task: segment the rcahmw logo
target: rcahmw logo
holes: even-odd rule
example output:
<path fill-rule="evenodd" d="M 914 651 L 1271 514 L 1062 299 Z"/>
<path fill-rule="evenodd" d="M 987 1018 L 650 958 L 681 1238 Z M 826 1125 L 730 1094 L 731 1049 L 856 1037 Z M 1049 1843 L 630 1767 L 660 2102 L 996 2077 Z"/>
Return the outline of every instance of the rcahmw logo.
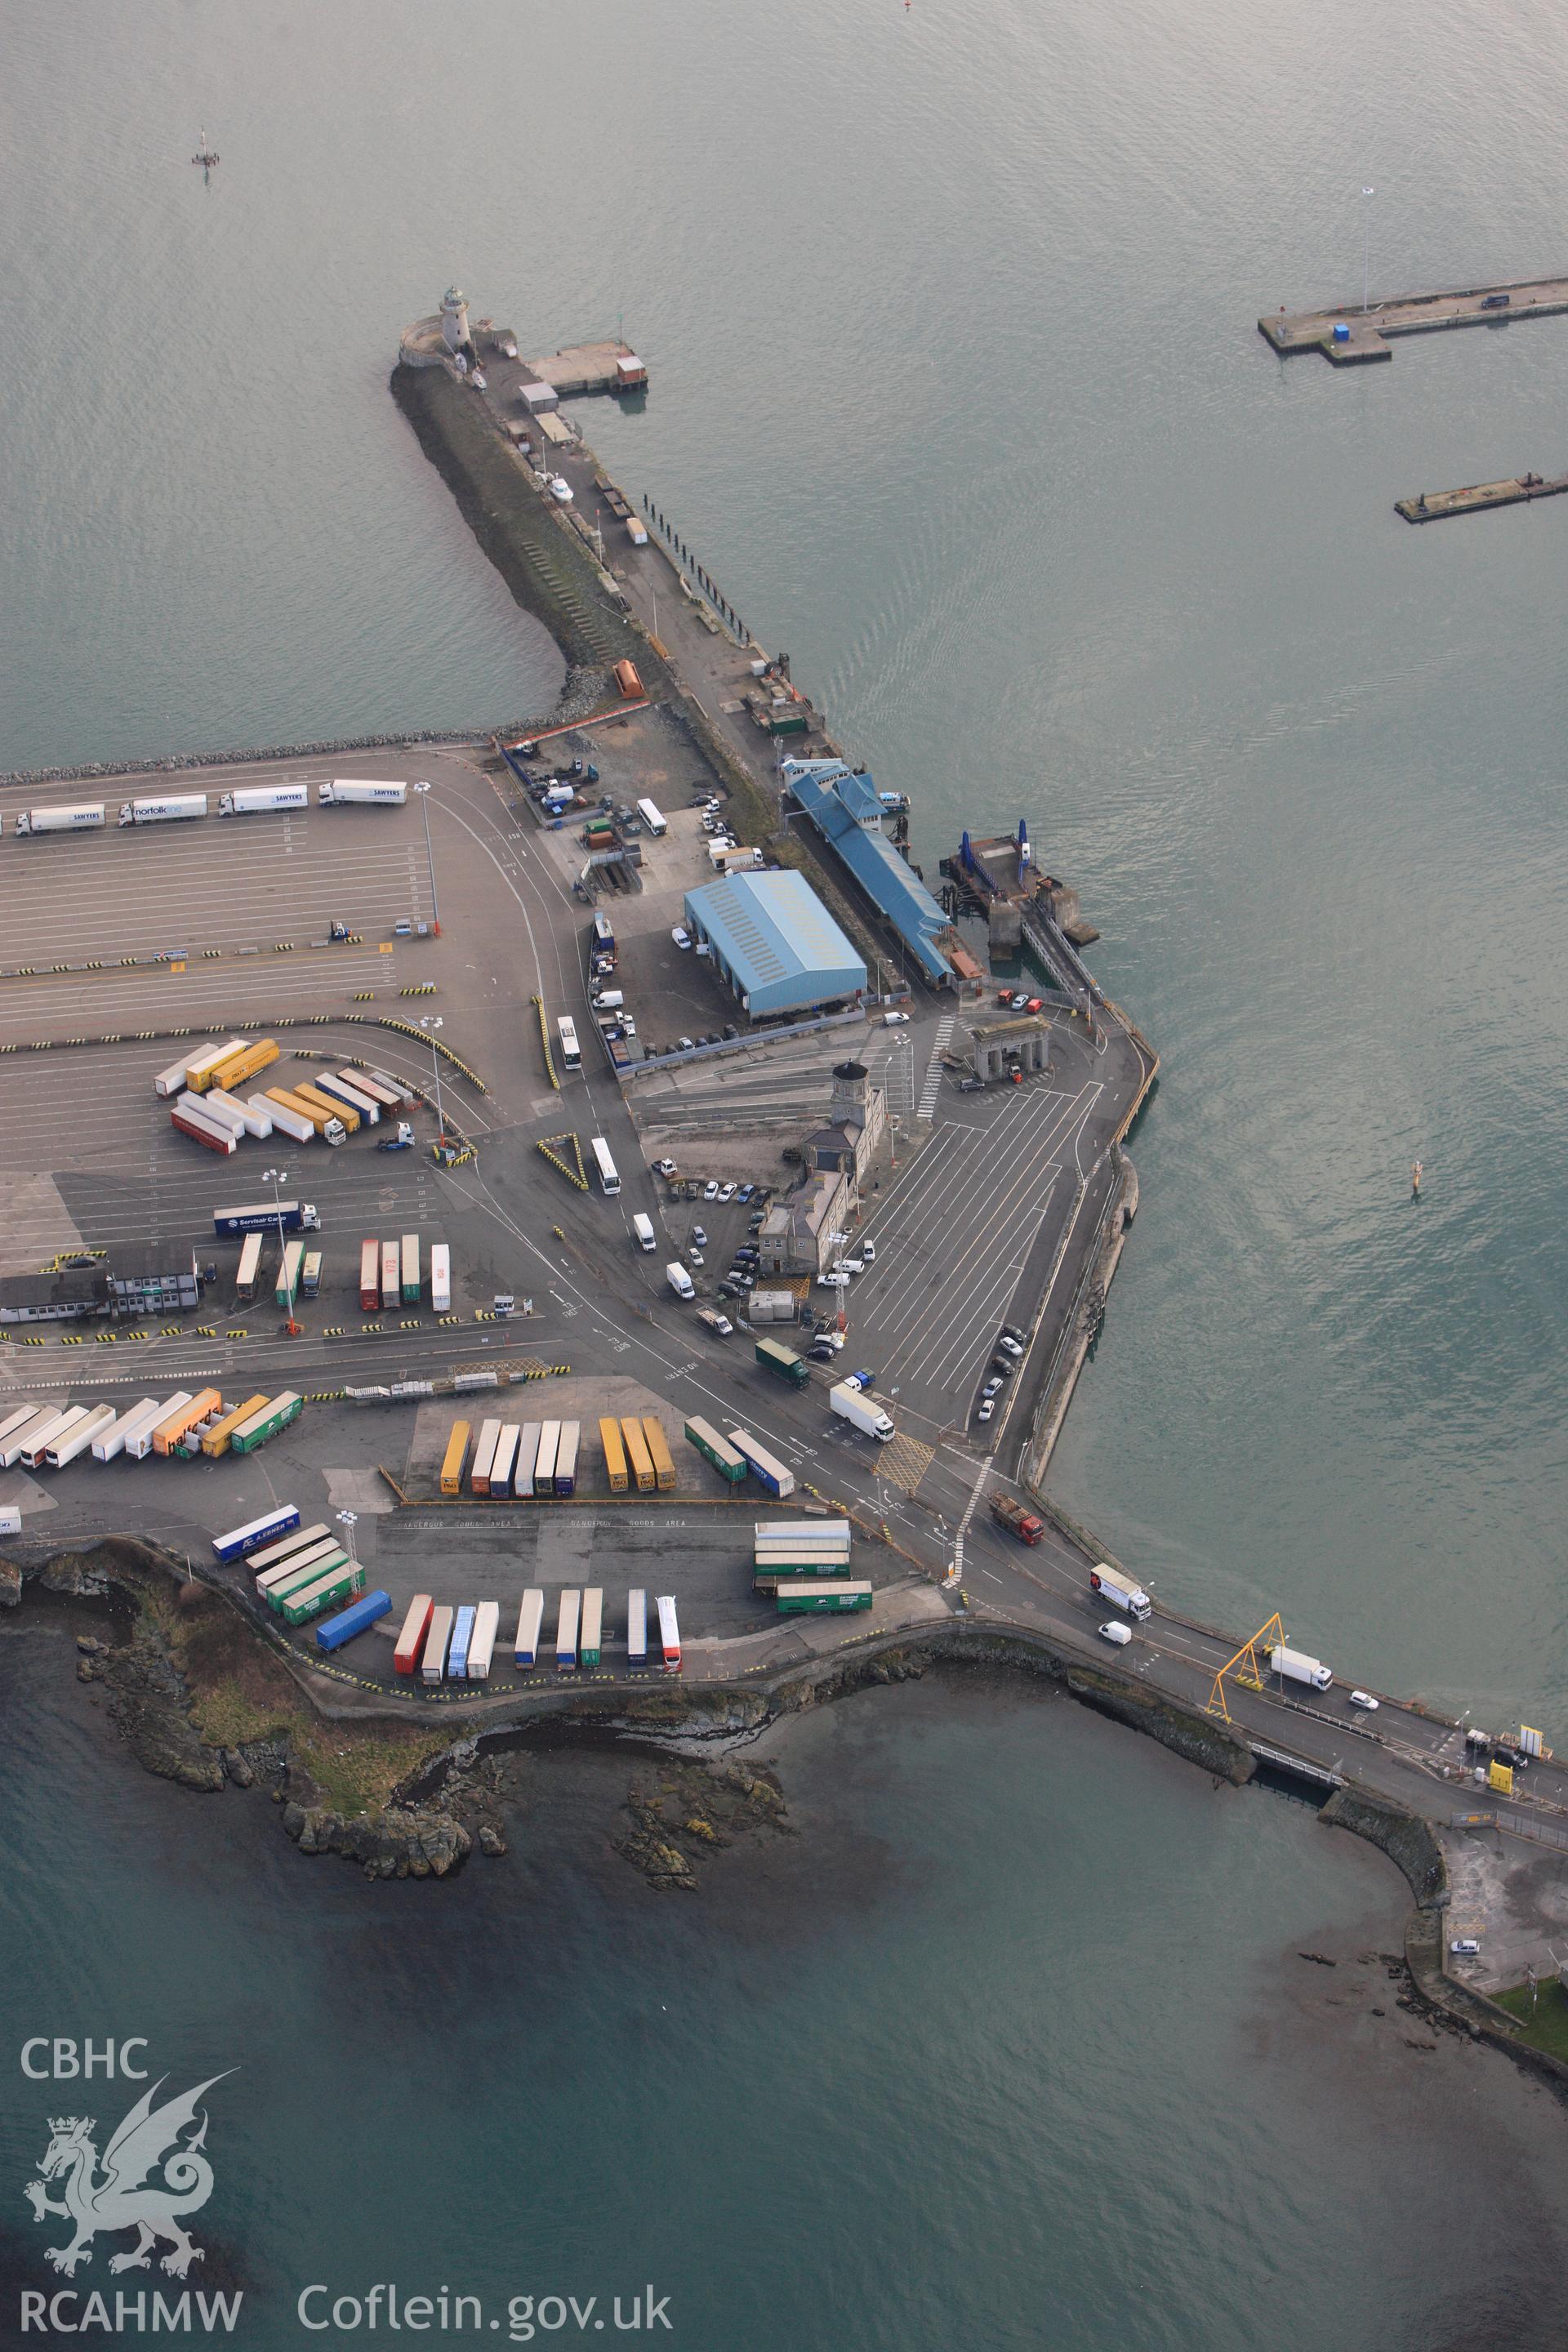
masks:
<path fill-rule="evenodd" d="M 205 2149 L 208 2119 L 201 2100 L 225 2074 L 155 2104 L 167 2076 L 152 2084 L 122 2116 L 99 2156 L 97 2119 L 87 2116 L 52 2116 L 37 2176 L 24 2189 L 37 2223 L 69 2223 L 69 2236 L 43 2249 L 45 2262 L 69 2279 L 92 2260 L 95 2237 L 134 2232 L 134 2242 L 110 2257 L 110 2274 L 150 2269 L 157 2248 L 160 2269 L 172 2279 L 184 2280 L 192 2264 L 205 2258 L 184 2224 L 211 2198 L 215 2173 Z M 193 2326 L 233 2331 L 244 2294 L 116 2289 L 112 2295 L 72 2290 L 22 2290 L 22 2334 L 189 2330 Z M 132 2062 L 147 2049 L 144 2040 L 99 2045 L 37 2037 L 21 2049 L 21 2069 L 31 2080 L 89 2079 L 97 2074 L 145 2081 L 148 2069 Z"/>

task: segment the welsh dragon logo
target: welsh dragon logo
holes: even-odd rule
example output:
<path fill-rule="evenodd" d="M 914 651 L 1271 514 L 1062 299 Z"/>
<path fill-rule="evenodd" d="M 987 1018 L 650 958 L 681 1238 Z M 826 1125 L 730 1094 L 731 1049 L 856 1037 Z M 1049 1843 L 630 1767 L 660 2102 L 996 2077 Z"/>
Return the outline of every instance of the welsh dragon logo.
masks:
<path fill-rule="evenodd" d="M 179 2278 L 205 2256 L 183 2225 L 183 2218 L 198 2210 L 209 2199 L 214 2184 L 213 2168 L 203 2151 L 207 2120 L 198 2103 L 222 2074 L 155 2108 L 153 2103 L 166 2076 L 152 2085 L 119 2124 L 100 2160 L 93 2137 L 97 2126 L 91 2117 L 50 2118 L 50 2141 L 39 2164 L 40 2178 L 27 2184 L 25 2192 L 39 2222 L 53 2215 L 75 2225 L 70 2243 L 45 2250 L 49 2264 L 68 2276 L 92 2259 L 91 2240 L 100 2232 L 137 2231 L 136 2245 L 111 2257 L 110 2273 L 149 2266 L 153 2249 L 162 2240 L 171 2247 L 160 2262 L 163 2271 Z M 63 2182 L 62 2200 L 49 2198 L 46 2183 Z M 192 2138 L 182 2141 L 179 2136 L 197 2120 L 201 2121 Z M 163 2181 L 150 2181 L 149 2176 L 161 2169 Z"/>

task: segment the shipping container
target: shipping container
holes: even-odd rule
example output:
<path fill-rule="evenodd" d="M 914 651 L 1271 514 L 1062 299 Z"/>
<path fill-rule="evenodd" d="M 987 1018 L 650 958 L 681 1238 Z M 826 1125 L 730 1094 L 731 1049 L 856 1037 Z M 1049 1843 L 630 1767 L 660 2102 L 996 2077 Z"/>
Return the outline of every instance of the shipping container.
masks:
<path fill-rule="evenodd" d="M 252 814 L 269 814 L 305 809 L 309 804 L 309 787 L 305 782 L 266 787 L 242 788 L 218 795 L 217 814 L 222 817 Z"/>
<path fill-rule="evenodd" d="M 94 1460 L 104 1463 L 116 1459 L 125 1451 L 127 1439 L 144 1429 L 149 1433 L 163 1411 L 156 1399 L 143 1398 L 121 1412 L 117 1419 L 96 1435 L 91 1445 Z M 4 1444 L 8 1432 L 7 1426 L 0 1426 L 0 1444 Z"/>
<path fill-rule="evenodd" d="M 555 1661 L 558 1671 L 574 1670 L 578 1663 L 577 1647 L 581 1604 L 581 1593 L 576 1588 L 562 1589 L 559 1598 L 555 1645 Z"/>
<path fill-rule="evenodd" d="M 214 1229 L 218 1237 L 279 1231 L 320 1230 L 320 1215 L 314 1204 L 288 1200 L 214 1211 Z"/>
<path fill-rule="evenodd" d="M 416 1672 L 430 1624 L 434 1608 L 432 1596 L 417 1593 L 409 1604 L 394 1654 L 395 1673 L 402 1676 L 411 1676 Z"/>
<path fill-rule="evenodd" d="M 514 1663 L 520 1669 L 532 1668 L 537 1661 L 542 1618 L 543 1594 L 542 1590 L 531 1588 L 522 1592 L 514 1643 Z"/>
<path fill-rule="evenodd" d="M 251 1396 L 221 1415 L 203 1433 L 200 1443 L 202 1454 L 209 1458 L 219 1458 L 229 1451 L 234 1430 L 261 1408 L 267 1401 L 265 1391 Z"/>
<path fill-rule="evenodd" d="M 443 1604 L 434 1608 L 421 1659 L 420 1673 L 425 1684 L 438 1684 L 443 1678 L 452 1627 L 454 1612 L 450 1606 Z"/>
<path fill-rule="evenodd" d="M 870 1610 L 874 1593 L 868 1581 L 826 1581 L 809 1579 L 793 1579 L 778 1587 L 774 1599 L 779 1614 L 789 1614 L 850 1612 Z"/>
<path fill-rule="evenodd" d="M 212 1538 L 213 1549 L 217 1559 L 226 1562 L 243 1558 L 271 1544 L 287 1533 L 298 1529 L 300 1523 L 300 1510 L 295 1504 L 276 1506 L 270 1512 Z"/>
<path fill-rule="evenodd" d="M 645 1670 L 647 1658 L 647 1597 L 646 1589 L 634 1588 L 629 1591 L 627 1600 L 627 1638 L 628 1667 L 633 1670 Z"/>
<path fill-rule="evenodd" d="M 727 1443 L 706 1420 L 694 1416 L 684 1422 L 684 1435 L 727 1482 L 733 1484 L 742 1481 L 746 1475 L 746 1463 L 733 1446 Z"/>
<path fill-rule="evenodd" d="M 537 1423 L 525 1423 L 521 1428 L 512 1473 L 512 1492 L 517 1497 L 531 1497 L 534 1492 L 534 1481 L 539 1446 L 543 1426 Z"/>
<path fill-rule="evenodd" d="M 450 1267 L 450 1253 L 448 1245 L 442 1244 L 432 1244 L 430 1263 L 431 1303 L 433 1311 L 439 1313 L 449 1312 L 451 1305 Z"/>
<path fill-rule="evenodd" d="M 177 1105 L 171 1112 L 171 1124 L 177 1130 L 221 1156 L 232 1156 L 237 1148 L 237 1139 L 231 1129 L 195 1108 L 187 1109 Z"/>
<path fill-rule="evenodd" d="M 673 1491 L 676 1484 L 675 1469 L 660 1420 L 653 1416 L 643 1416 L 641 1423 L 649 1456 L 655 1472 L 657 1488 L 660 1493 Z"/>
<path fill-rule="evenodd" d="M 380 1275 L 380 1244 L 375 1239 L 366 1239 L 362 1244 L 359 1285 L 360 1306 L 363 1312 L 377 1312 L 381 1303 Z"/>
<path fill-rule="evenodd" d="M 479 1603 L 475 1612 L 473 1630 L 469 1640 L 468 1656 L 468 1678 L 471 1681 L 486 1681 L 490 1675 L 500 1615 L 499 1604 L 492 1600 Z"/>
<path fill-rule="evenodd" d="M 46 1451 L 45 1464 L 53 1470 L 64 1467 L 88 1451 L 93 1443 L 116 1419 L 115 1409 L 110 1405 L 101 1403 L 88 1410 L 83 1417 L 68 1432 L 58 1432 Z"/>
<path fill-rule="evenodd" d="M 658 1596 L 657 1602 L 662 1662 L 667 1672 L 678 1671 L 682 1664 L 676 1602 L 673 1596 Z"/>
<path fill-rule="evenodd" d="M 440 1473 L 440 1492 L 445 1496 L 455 1496 L 460 1495 L 471 1429 L 468 1421 L 459 1420 L 454 1423 L 447 1441 Z"/>
<path fill-rule="evenodd" d="M 247 1563 L 250 1571 L 257 1576 L 286 1563 L 300 1552 L 326 1538 L 331 1532 L 327 1523 L 316 1523 L 310 1527 L 296 1529 L 276 1543 L 251 1556 Z"/>
<path fill-rule="evenodd" d="M 583 1591 L 579 1646 L 580 1664 L 584 1668 L 597 1668 L 601 1661 L 604 1594 L 602 1589 L 589 1587 Z"/>
<path fill-rule="evenodd" d="M 323 1263 L 323 1254 L 320 1249 L 305 1253 L 301 1271 L 301 1290 L 304 1297 L 313 1299 L 319 1296 Z"/>
<path fill-rule="evenodd" d="M 364 1093 L 348 1080 L 335 1075 L 321 1073 L 312 1082 L 315 1090 L 329 1099 L 342 1102 L 355 1121 L 373 1126 L 379 1124 L 383 1108 L 380 1102 Z"/>
<path fill-rule="evenodd" d="M 275 1305 L 280 1309 L 290 1309 L 298 1289 L 303 1256 L 303 1244 L 296 1238 L 285 1244 L 275 1290 Z"/>
<path fill-rule="evenodd" d="M 492 1498 L 510 1496 L 512 1491 L 512 1476 L 521 1429 L 520 1425 L 508 1423 L 502 1426 L 499 1436 L 489 1476 L 489 1492 Z"/>
<path fill-rule="evenodd" d="M 401 1254 L 398 1243 L 386 1241 L 381 1246 L 381 1303 L 384 1310 L 399 1304 L 401 1287 Z"/>
<path fill-rule="evenodd" d="M 557 1448 L 552 1491 L 557 1498 L 570 1498 L 574 1494 L 577 1459 L 580 1442 L 580 1423 L 574 1420 L 562 1422 Z"/>
<path fill-rule="evenodd" d="M 0 1443 L 0 1468 L 10 1469 L 20 1462 L 24 1451 L 36 1434 L 44 1433 L 47 1444 L 47 1434 L 61 1416 L 59 1406 L 29 1409 L 20 1421 L 14 1422 L 9 1433 Z"/>
<path fill-rule="evenodd" d="M 552 1498 L 554 1492 L 554 1472 L 561 1432 L 560 1421 L 549 1421 L 542 1423 L 533 1475 L 533 1492 L 539 1498 Z"/>
<path fill-rule="evenodd" d="M 200 1050 L 186 1065 L 185 1085 L 190 1091 L 200 1094 L 213 1084 L 216 1072 L 247 1047 L 253 1041 L 238 1036 L 231 1036 L 227 1040 Z"/>
<path fill-rule="evenodd" d="M 231 1434 L 231 1444 L 235 1453 L 247 1454 L 256 1450 L 299 1418 L 302 1412 L 302 1398 L 295 1392 L 285 1391 L 276 1396 L 250 1420 L 238 1425 Z"/>
<path fill-rule="evenodd" d="M 262 1250 L 262 1236 L 258 1232 L 247 1234 L 242 1247 L 236 1280 L 236 1303 L 241 1305 L 248 1305 L 254 1302 L 258 1284 Z"/>
<path fill-rule="evenodd" d="M 599 1419 L 598 1427 L 609 1489 L 612 1494 L 626 1493 L 628 1482 L 627 1465 L 618 1422 L 612 1417 Z"/>
<path fill-rule="evenodd" d="M 256 1575 L 257 1595 L 276 1612 L 280 1612 L 285 1599 L 347 1560 L 348 1554 L 335 1538 L 328 1537 L 294 1553 L 286 1562 Z"/>
<path fill-rule="evenodd" d="M 330 1653 L 340 1649 L 392 1611 L 391 1596 L 382 1588 L 364 1594 L 344 1610 L 318 1626 L 315 1639 L 320 1648 Z"/>
<path fill-rule="evenodd" d="M 153 1450 L 155 1454 L 166 1456 L 180 1440 L 216 1412 L 221 1412 L 223 1402 L 220 1391 L 213 1387 L 195 1391 L 188 1401 L 167 1414 L 153 1431 Z"/>
<path fill-rule="evenodd" d="M 323 1089 L 312 1080 L 300 1080 L 295 1083 L 290 1090 L 307 1110 L 314 1108 L 323 1111 L 329 1118 L 337 1119 L 350 1134 L 356 1132 L 362 1123 L 361 1114 L 341 1098 Z"/>
<path fill-rule="evenodd" d="M 301 1144 L 313 1139 L 318 1131 L 316 1122 L 291 1102 L 285 1090 L 275 1090 L 249 1097 L 250 1107 L 259 1109 L 264 1108 L 278 1131 Z"/>
<path fill-rule="evenodd" d="M 126 1432 L 123 1451 L 127 1459 L 143 1460 L 152 1453 L 154 1431 L 167 1416 L 190 1401 L 191 1391 L 176 1391 L 158 1405 L 152 1418 L 140 1428 Z"/>
<path fill-rule="evenodd" d="M 639 1494 L 656 1491 L 657 1475 L 640 1419 L 625 1415 L 620 1422 L 630 1479 Z"/>
<path fill-rule="evenodd" d="M 310 1621 L 335 1603 L 363 1591 L 366 1575 L 362 1563 L 345 1559 L 302 1590 L 293 1591 L 284 1598 L 281 1613 L 289 1625 L 297 1625 Z"/>
<path fill-rule="evenodd" d="M 401 1299 L 404 1304 L 417 1304 L 420 1300 L 422 1286 L 419 1241 L 416 1234 L 405 1234 L 401 1238 L 400 1254 Z"/>
<path fill-rule="evenodd" d="M 193 1061 L 223 1050 L 219 1040 L 208 1040 L 206 1044 L 189 1052 L 181 1059 L 158 1075 L 153 1081 L 155 1094 L 162 1097 L 173 1097 L 185 1090 L 188 1073 Z"/>
<path fill-rule="evenodd" d="M 489 1479 L 501 1426 L 499 1417 L 481 1422 L 470 1475 L 470 1492 L 477 1496 L 489 1496 Z"/>
<path fill-rule="evenodd" d="M 239 1086 L 246 1083 L 262 1070 L 279 1059 L 279 1049 L 274 1038 L 263 1038 L 245 1045 L 220 1060 L 211 1073 L 212 1083 L 232 1093 Z"/>
<path fill-rule="evenodd" d="M 795 1491 L 796 1482 L 793 1474 L 747 1432 L 732 1428 L 727 1434 L 729 1444 L 744 1460 L 748 1467 L 767 1490 L 783 1500 Z"/>
<path fill-rule="evenodd" d="M 452 1680 L 468 1679 L 468 1653 L 476 1617 L 475 1605 L 463 1603 L 456 1611 L 447 1663 L 447 1674 Z"/>

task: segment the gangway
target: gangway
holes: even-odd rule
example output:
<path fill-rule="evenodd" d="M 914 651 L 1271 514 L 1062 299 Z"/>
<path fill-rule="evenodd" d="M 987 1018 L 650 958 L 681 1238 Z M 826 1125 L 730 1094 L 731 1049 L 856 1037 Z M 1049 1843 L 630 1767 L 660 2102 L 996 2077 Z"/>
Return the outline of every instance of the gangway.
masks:
<path fill-rule="evenodd" d="M 1264 1672 L 1258 1662 L 1258 1650 L 1276 1644 L 1283 1647 L 1286 1636 L 1278 1612 L 1217 1670 L 1205 1712 L 1220 1715 L 1228 1724 L 1231 1718 L 1223 1686 L 1228 1675 L 1242 1687 L 1258 1691 L 1265 1689 Z"/>

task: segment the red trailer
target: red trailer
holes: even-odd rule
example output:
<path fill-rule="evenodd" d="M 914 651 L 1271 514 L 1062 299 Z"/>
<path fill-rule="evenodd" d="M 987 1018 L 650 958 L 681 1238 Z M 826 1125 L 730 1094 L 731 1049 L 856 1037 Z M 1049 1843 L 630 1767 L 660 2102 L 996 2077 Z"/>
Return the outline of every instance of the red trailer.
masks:
<path fill-rule="evenodd" d="M 411 1676 L 416 1674 L 433 1613 L 434 1604 L 431 1596 L 417 1593 L 410 1603 L 395 1652 L 395 1669 L 399 1675 Z"/>

